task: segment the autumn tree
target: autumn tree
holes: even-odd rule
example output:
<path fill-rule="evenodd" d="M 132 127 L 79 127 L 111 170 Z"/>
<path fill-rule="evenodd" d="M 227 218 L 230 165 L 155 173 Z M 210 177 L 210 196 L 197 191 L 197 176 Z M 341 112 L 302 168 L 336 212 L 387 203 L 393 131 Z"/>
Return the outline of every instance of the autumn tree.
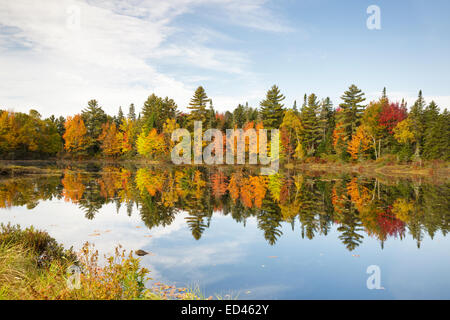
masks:
<path fill-rule="evenodd" d="M 399 122 L 403 121 L 407 116 L 407 111 L 405 105 L 401 105 L 397 102 L 398 103 L 392 103 L 385 99 L 384 100 L 388 103 L 383 103 L 382 108 L 379 115 L 379 124 L 386 129 L 389 134 L 393 135 L 393 130 Z"/>
<path fill-rule="evenodd" d="M 124 118 L 119 128 L 118 137 L 120 141 L 121 148 L 121 152 L 125 154 L 135 154 L 136 130 L 137 132 L 136 121 L 134 121 L 130 118 Z"/>
<path fill-rule="evenodd" d="M 406 118 L 406 119 L 398 123 L 396 127 L 393 129 L 394 137 L 402 146 L 402 150 L 400 152 L 399 157 L 403 160 L 409 160 L 412 154 L 411 149 L 413 143 L 415 142 L 416 136 L 414 133 L 412 126 L 412 122 L 410 118 Z"/>
<path fill-rule="evenodd" d="M 50 119 L 41 119 L 41 115 L 35 110 L 30 110 L 28 114 L 18 112 L 0 111 L 0 155 L 6 159 L 20 159 L 53 156 L 62 149 L 62 142 L 55 122 Z"/>
<path fill-rule="evenodd" d="M 107 156 L 112 156 L 114 157 L 120 155 L 122 151 L 122 141 L 116 126 L 115 122 L 106 122 L 102 127 L 102 132 L 98 139 L 101 143 L 100 147 L 103 153 Z"/>
<path fill-rule="evenodd" d="M 82 118 L 79 114 L 72 117 L 67 117 L 65 124 L 65 133 L 63 137 L 65 142 L 64 149 L 68 152 L 74 155 L 80 155 L 84 154 L 90 145 L 90 138 L 87 134 L 87 129 Z"/>
<path fill-rule="evenodd" d="M 365 110 L 362 119 L 362 124 L 365 128 L 365 132 L 370 139 L 373 150 L 374 151 L 375 159 L 379 158 L 381 154 L 381 145 L 384 134 L 385 127 L 381 125 L 380 120 L 380 115 L 385 106 L 389 104 L 387 99 L 381 99 L 378 101 L 370 103 Z"/>
<path fill-rule="evenodd" d="M 165 143 L 163 134 L 158 134 L 157 130 L 153 127 L 147 135 L 143 130 L 139 136 L 138 135 L 136 146 L 137 144 L 137 149 L 138 153 L 144 156 L 152 156 L 164 154 L 167 150 L 167 147 Z"/>
<path fill-rule="evenodd" d="M 348 151 L 352 159 L 356 160 L 361 158 L 364 154 L 364 152 L 368 150 L 370 147 L 370 140 L 368 136 L 364 126 L 360 125 L 362 126 L 359 126 L 356 132 L 352 137 L 352 139 L 349 144 L 348 147 L 347 151 Z"/>
<path fill-rule="evenodd" d="M 289 156 L 292 155 L 296 158 L 300 160 L 304 158 L 305 154 L 303 146 L 303 131 L 304 129 L 300 119 L 295 111 L 289 108 L 285 113 L 282 123 L 280 127 L 282 131 L 281 130 L 282 142 L 285 150 L 289 150 Z"/>

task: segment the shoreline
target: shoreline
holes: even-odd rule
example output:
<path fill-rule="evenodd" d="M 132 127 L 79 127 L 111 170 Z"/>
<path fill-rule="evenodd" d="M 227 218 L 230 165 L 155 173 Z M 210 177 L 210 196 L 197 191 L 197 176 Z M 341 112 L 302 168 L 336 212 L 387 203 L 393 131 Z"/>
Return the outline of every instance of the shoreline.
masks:
<path fill-rule="evenodd" d="M 446 180 L 450 179 L 450 162 L 424 161 L 421 166 L 414 164 L 402 164 L 378 162 L 374 160 L 355 163 L 330 162 L 316 163 L 308 163 L 298 162 L 284 163 L 280 165 L 280 170 L 311 172 L 315 174 L 328 174 L 332 173 L 343 174 L 355 174 L 373 176 L 381 175 L 382 176 L 402 178 L 414 177 L 431 178 L 441 180 Z M 163 160 L 150 160 L 140 159 L 130 160 L 96 159 L 74 160 L 49 159 L 47 160 L 0 160 L 0 177 L 10 177 L 28 175 L 55 175 L 62 174 L 65 169 L 60 166 L 73 166 L 96 165 L 100 166 L 111 165 L 126 165 L 149 166 L 156 165 L 166 167 L 175 166 L 171 163 Z M 204 165 L 196 165 L 192 164 L 192 166 L 198 166 L 222 168 L 232 166 L 224 164 L 212 166 Z M 258 166 L 240 165 L 235 167 L 256 167 Z"/>

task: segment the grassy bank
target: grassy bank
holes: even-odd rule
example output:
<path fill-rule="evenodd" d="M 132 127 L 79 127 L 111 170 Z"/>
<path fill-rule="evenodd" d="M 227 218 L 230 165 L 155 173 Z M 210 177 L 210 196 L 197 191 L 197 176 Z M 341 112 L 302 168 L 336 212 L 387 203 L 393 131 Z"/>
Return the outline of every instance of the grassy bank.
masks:
<path fill-rule="evenodd" d="M 140 266 L 140 260 L 133 256 L 133 252 L 127 253 L 119 247 L 112 256 L 105 257 L 105 263 L 100 264 L 98 252 L 90 245 L 86 243 L 80 252 L 75 253 L 72 249 L 65 249 L 45 232 L 30 228 L 23 230 L 19 226 L 0 225 L 0 299 L 43 300 L 52 299 L 75 299 L 79 300 L 92 299 L 122 300 L 127 299 L 147 299 L 151 300 L 162 299 L 200 299 L 192 290 L 159 284 L 151 288 L 146 288 L 149 271 Z"/>

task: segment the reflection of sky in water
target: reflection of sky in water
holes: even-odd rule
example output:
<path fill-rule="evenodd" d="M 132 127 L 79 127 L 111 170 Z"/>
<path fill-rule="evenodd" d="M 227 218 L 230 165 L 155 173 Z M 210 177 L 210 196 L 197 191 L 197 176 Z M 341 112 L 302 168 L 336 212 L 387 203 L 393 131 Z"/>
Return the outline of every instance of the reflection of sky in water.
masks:
<path fill-rule="evenodd" d="M 246 225 L 237 223 L 229 216 L 213 215 L 210 227 L 206 229 L 200 240 L 196 241 L 187 227 L 184 214 L 180 212 L 170 226 L 147 229 L 136 212 L 127 217 L 124 205 L 117 214 L 115 204 L 104 205 L 92 220 L 88 220 L 77 206 L 60 200 L 41 201 L 38 206 L 31 210 L 21 207 L 0 210 L 0 222 L 18 224 L 24 227 L 31 225 L 47 231 L 66 247 L 80 248 L 85 241 L 93 242 L 100 251 L 112 253 L 115 246 L 120 243 L 127 249 L 143 249 L 154 254 L 142 258 L 143 265 L 150 269 L 152 278 L 162 282 L 181 286 L 198 284 L 205 290 L 207 295 L 231 293 L 245 299 L 259 298 L 266 299 L 322 299 L 335 298 L 339 299 L 394 298 L 450 298 L 450 239 L 438 233 L 432 241 L 427 235 L 422 241 L 421 249 L 417 249 L 416 241 L 408 235 L 402 240 L 391 238 L 386 241 L 382 251 L 378 240 L 365 236 L 362 244 L 353 252 L 349 252 L 339 239 L 334 226 L 327 236 L 318 235 L 312 240 L 302 239 L 299 228 L 292 231 L 291 224 L 283 223 L 283 234 L 274 246 L 270 246 L 264 238 L 263 232 L 257 228 L 254 218 L 248 219 Z M 381 269 L 381 284 L 386 290 L 368 290 L 366 286 L 366 268 L 370 265 L 379 265 Z M 94 236 L 97 231 L 100 235 Z"/>

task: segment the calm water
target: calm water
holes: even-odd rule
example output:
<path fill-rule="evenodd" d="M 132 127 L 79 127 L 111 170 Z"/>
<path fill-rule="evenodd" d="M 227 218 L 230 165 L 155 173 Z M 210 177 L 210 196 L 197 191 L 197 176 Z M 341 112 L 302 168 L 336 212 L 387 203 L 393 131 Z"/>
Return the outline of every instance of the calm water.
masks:
<path fill-rule="evenodd" d="M 450 238 L 447 234 L 450 220 L 449 184 L 430 184 L 417 180 L 383 180 L 355 176 L 313 175 L 285 171 L 271 177 L 263 177 L 244 168 L 233 171 L 229 168 L 214 169 L 198 167 L 138 168 L 104 167 L 100 168 L 67 168 L 62 175 L 27 177 L 0 180 L 0 221 L 44 229 L 67 247 L 80 248 L 85 241 L 93 242 L 100 251 L 112 253 L 117 243 L 134 250 L 143 249 L 152 253 L 142 258 L 143 265 L 151 270 L 151 275 L 155 280 L 180 286 L 199 284 L 207 296 L 216 294 L 237 296 L 241 299 L 348 299 L 381 299 L 450 298 Z M 382 289 L 369 290 L 366 283 L 369 276 L 366 269 L 372 265 L 379 266 Z"/>

